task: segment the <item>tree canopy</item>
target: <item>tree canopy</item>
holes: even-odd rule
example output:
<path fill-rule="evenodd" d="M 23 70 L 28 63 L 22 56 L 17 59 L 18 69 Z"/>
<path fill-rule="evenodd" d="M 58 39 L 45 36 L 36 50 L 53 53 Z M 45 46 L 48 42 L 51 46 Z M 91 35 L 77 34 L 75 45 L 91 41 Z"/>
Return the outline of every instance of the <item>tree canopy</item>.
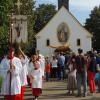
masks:
<path fill-rule="evenodd" d="M 90 17 L 86 19 L 85 28 L 87 28 L 93 35 L 93 40 L 92 38 L 93 44 L 93 48 L 99 51 L 100 51 L 100 5 L 99 7 L 95 7 L 91 12 Z"/>
<path fill-rule="evenodd" d="M 3 50 L 0 50 L 0 54 L 2 54 L 4 52 L 3 48 L 4 50 L 6 48 L 8 40 L 8 33 L 9 29 L 8 25 L 9 27 L 9 22 L 8 21 L 9 17 L 8 16 L 12 8 L 13 3 L 12 0 L 0 0 L 0 49 L 1 49 Z"/>
<path fill-rule="evenodd" d="M 38 8 L 36 8 L 35 13 L 35 19 L 33 20 L 35 20 L 34 24 L 33 29 L 36 33 L 40 31 L 48 22 L 55 14 L 57 11 L 56 10 L 56 6 L 51 4 L 46 4 L 48 5 L 45 4 L 41 4 L 41 6 L 40 4 Z"/>
<path fill-rule="evenodd" d="M 19 1 L 23 4 L 20 7 L 20 14 L 23 15 L 27 15 L 28 19 L 27 17 L 28 21 L 27 19 L 28 23 L 28 39 L 29 39 L 28 43 L 25 44 L 25 46 L 28 52 L 29 51 L 30 53 L 30 49 L 31 51 L 34 46 L 35 48 L 35 41 L 36 43 L 35 37 L 36 33 L 38 33 L 48 22 L 54 15 L 57 11 L 56 10 L 56 6 L 55 6 L 51 4 L 46 4 L 48 5 L 42 4 L 38 6 L 40 7 L 35 7 L 35 0 L 21 0 Z M 7 16 L 12 14 L 10 13 L 16 14 L 14 15 L 18 14 L 18 10 L 16 5 L 17 1 L 18 0 L 1 0 L 0 3 L 0 48 L 1 46 L 0 50 L 1 48 L 3 52 L 4 51 L 3 49 L 7 47 L 8 41 L 9 25 L 9 16 Z M 1 51 L 0 55 L 2 53 Z M 23 47 L 23 42 L 22 45 Z"/>
<path fill-rule="evenodd" d="M 7 48 L 8 43 L 8 39 L 9 27 L 9 15 L 11 15 L 11 13 L 16 14 L 18 14 L 18 10 L 16 5 L 17 1 L 18 0 L 1 0 L 0 3 L 0 46 L 2 50 L 0 50 L 1 51 L 2 51 L 0 54 L 2 54 L 4 50 L 2 49 Z M 32 24 L 33 21 L 34 11 L 33 11 L 35 3 L 35 1 L 33 0 L 20 0 L 22 4 L 20 8 L 20 14 L 24 15 L 28 15 L 28 33 L 30 37 L 30 34 L 33 34 L 33 22 Z"/>

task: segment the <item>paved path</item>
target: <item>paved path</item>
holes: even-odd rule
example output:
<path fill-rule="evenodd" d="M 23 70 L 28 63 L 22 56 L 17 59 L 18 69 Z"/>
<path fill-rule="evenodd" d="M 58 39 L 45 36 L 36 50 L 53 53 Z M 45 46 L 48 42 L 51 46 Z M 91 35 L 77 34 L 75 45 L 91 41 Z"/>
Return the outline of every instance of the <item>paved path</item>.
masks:
<path fill-rule="evenodd" d="M 41 96 L 40 96 L 38 100 L 74 100 L 72 99 L 77 100 L 100 100 L 100 94 L 96 94 L 93 96 L 88 96 L 84 98 L 85 97 L 78 98 L 74 96 L 67 96 L 66 93 L 67 93 L 66 86 L 66 82 L 45 82 L 44 85 L 43 92 Z M 31 91 L 28 87 L 25 93 L 25 100 L 32 100 L 33 97 L 31 96 L 31 92 L 28 91 Z"/>
<path fill-rule="evenodd" d="M 93 95 L 95 96 L 88 96 L 84 98 L 85 97 L 78 98 L 74 96 L 67 96 L 66 93 L 67 92 L 66 87 L 66 82 L 45 82 L 44 85 L 43 92 L 41 96 L 40 96 L 38 100 L 74 100 L 72 99 L 77 100 L 100 100 L 100 93 L 98 94 Z M 25 95 L 24 100 L 33 100 L 33 98 L 31 94 L 32 94 L 31 91 L 32 90 L 28 87 L 27 86 L 25 93 Z M 3 97 L 0 97 L 0 99 L 1 100 L 4 100 L 2 99 L 1 98 Z"/>

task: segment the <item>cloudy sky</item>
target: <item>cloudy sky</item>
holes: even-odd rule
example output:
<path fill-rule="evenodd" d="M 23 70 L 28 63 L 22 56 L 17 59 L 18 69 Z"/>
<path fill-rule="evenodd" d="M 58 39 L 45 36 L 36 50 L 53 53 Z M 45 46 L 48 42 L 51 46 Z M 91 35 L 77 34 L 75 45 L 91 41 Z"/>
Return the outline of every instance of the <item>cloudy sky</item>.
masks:
<path fill-rule="evenodd" d="M 80 22 L 80 23 L 84 24 L 86 19 L 87 17 L 88 19 L 90 12 L 91 14 L 91 10 L 96 6 L 99 6 L 100 4 L 100 0 L 70 0 L 70 11 Z M 59 0 L 34 0 L 36 1 L 36 5 L 44 3 L 46 4 L 50 3 L 48 4 L 53 4 L 57 6 L 58 3 L 56 2 Z"/>

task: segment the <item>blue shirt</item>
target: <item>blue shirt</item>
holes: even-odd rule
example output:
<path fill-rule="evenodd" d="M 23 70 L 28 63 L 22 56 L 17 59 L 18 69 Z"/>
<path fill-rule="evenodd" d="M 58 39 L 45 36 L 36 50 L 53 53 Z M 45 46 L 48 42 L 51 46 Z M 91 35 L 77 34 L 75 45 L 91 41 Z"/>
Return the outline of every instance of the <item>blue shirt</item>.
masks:
<path fill-rule="evenodd" d="M 65 57 L 62 55 L 58 57 L 58 64 L 60 67 L 64 67 L 65 65 Z"/>

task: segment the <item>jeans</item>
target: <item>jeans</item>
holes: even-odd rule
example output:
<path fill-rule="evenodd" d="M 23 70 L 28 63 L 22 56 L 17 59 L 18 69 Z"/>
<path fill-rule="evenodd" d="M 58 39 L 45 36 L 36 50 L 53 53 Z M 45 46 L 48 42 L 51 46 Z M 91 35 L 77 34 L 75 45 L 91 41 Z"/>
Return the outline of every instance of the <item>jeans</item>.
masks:
<path fill-rule="evenodd" d="M 81 95 L 81 83 L 83 86 L 83 95 L 87 95 L 87 72 L 78 73 L 77 71 L 76 75 L 77 83 L 78 95 Z"/>
<path fill-rule="evenodd" d="M 57 76 L 58 80 L 61 80 L 61 67 L 58 67 L 57 70 Z"/>
<path fill-rule="evenodd" d="M 65 75 L 65 69 L 63 65 L 62 67 L 58 67 L 57 75 L 59 80 L 63 79 L 64 81 Z"/>
<path fill-rule="evenodd" d="M 50 75 L 50 73 L 46 72 L 46 81 L 49 81 Z"/>
<path fill-rule="evenodd" d="M 98 88 L 98 92 L 100 92 L 100 80 L 99 78 L 97 84 Z"/>

